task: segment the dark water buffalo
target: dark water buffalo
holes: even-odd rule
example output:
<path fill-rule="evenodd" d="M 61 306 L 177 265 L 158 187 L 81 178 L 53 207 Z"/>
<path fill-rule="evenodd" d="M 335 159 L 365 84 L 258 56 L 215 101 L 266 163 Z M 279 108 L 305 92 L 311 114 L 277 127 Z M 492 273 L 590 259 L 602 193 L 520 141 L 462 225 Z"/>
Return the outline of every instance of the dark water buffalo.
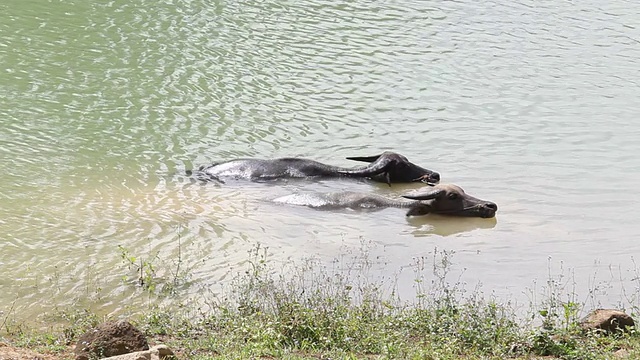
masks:
<path fill-rule="evenodd" d="M 479 199 L 466 194 L 461 187 L 451 184 L 438 184 L 430 187 L 427 191 L 413 195 L 404 195 L 403 197 L 411 200 L 396 200 L 373 194 L 350 192 L 342 192 L 319 194 L 296 194 L 284 196 L 273 200 L 279 203 L 308 206 L 308 207 L 327 210 L 348 208 L 353 209 L 379 209 L 391 207 L 408 209 L 407 216 L 428 215 L 429 213 L 456 216 L 490 218 L 494 217 L 498 206 L 492 202 Z"/>
<path fill-rule="evenodd" d="M 340 177 L 369 178 L 376 181 L 389 183 L 404 183 L 420 181 L 428 183 L 437 183 L 440 179 L 440 175 L 436 172 L 423 168 L 408 161 L 407 157 L 391 152 L 385 152 L 379 155 L 368 157 L 349 157 L 350 160 L 369 162 L 367 166 L 355 168 L 345 168 L 324 164 L 313 160 L 300 158 L 256 159 L 239 159 L 223 162 L 201 167 L 193 173 L 201 179 L 223 181 L 224 178 L 256 180 L 268 180 L 286 178 L 329 177 Z"/>

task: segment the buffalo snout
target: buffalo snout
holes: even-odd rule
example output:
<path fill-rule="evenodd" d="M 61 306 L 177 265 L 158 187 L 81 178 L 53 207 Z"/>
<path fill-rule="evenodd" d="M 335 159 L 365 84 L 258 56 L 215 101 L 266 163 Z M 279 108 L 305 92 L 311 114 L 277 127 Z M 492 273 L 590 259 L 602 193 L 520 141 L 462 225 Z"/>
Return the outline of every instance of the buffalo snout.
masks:
<path fill-rule="evenodd" d="M 436 184 L 440 181 L 440 177 L 439 173 L 435 172 L 431 172 L 431 173 L 423 175 L 413 180 L 417 182 L 418 181 L 429 184 Z"/>
<path fill-rule="evenodd" d="M 483 218 L 490 218 L 494 217 L 496 212 L 497 212 L 498 208 L 497 204 L 496 204 L 492 202 L 486 202 L 480 205 L 480 213 Z"/>

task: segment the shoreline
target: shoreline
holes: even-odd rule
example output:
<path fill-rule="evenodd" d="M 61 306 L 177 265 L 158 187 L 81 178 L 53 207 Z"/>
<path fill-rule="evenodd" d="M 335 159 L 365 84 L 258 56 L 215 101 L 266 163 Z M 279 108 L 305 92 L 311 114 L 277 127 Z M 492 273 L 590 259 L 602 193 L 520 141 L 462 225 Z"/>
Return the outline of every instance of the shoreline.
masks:
<path fill-rule="evenodd" d="M 39 356 L 44 360 L 72 359 L 74 343 L 81 334 L 107 320 L 129 320 L 148 337 L 150 345 L 167 344 L 180 359 L 284 358 L 289 359 L 333 358 L 370 359 L 403 358 L 464 359 L 530 359 L 534 358 L 559 359 L 631 359 L 640 357 L 640 335 L 634 330 L 609 336 L 599 332 L 584 332 L 580 325 L 581 315 L 594 309 L 583 300 L 586 294 L 575 294 L 571 288 L 550 278 L 545 294 L 525 311 L 508 301 L 499 301 L 492 295 L 484 295 L 481 286 L 467 291 L 466 284 L 450 280 L 451 252 L 434 253 L 429 274 L 415 274 L 415 300 L 408 302 L 399 299 L 393 284 L 372 280 L 366 276 L 370 264 L 365 253 L 358 264 L 351 264 L 353 272 L 338 271 L 310 262 L 295 265 L 283 272 L 280 264 L 268 262 L 266 249 L 258 247 L 252 254 L 245 271 L 230 281 L 224 293 L 201 301 L 207 308 L 192 304 L 169 307 L 154 306 L 150 299 L 148 309 L 132 314 L 99 315 L 80 307 L 64 307 L 56 312 L 23 321 L 6 314 L 0 319 L 0 359 L 10 358 L 11 352 L 25 356 Z M 176 294 L 153 285 L 153 278 L 148 278 L 138 285 L 139 294 L 170 297 Z M 626 312 L 637 319 L 639 307 L 633 304 Z M 628 296 L 639 299 L 640 288 Z"/>

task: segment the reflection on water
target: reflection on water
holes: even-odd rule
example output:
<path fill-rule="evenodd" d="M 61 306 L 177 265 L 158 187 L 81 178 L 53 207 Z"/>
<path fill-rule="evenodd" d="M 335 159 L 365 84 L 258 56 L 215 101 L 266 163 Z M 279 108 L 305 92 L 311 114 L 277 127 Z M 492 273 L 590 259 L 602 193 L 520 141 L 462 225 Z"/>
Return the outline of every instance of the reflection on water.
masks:
<path fill-rule="evenodd" d="M 407 223 L 415 228 L 409 232 L 416 237 L 422 237 L 434 235 L 447 236 L 471 231 L 479 229 L 493 229 L 497 224 L 498 213 L 494 218 L 484 219 L 480 218 L 451 217 L 431 214 L 427 216 L 407 217 Z"/>
<path fill-rule="evenodd" d="M 4 165 L 0 175 L 0 285 L 0 310 L 16 300 L 23 314 L 35 314 L 56 306 L 77 302 L 105 312 L 143 306 L 139 289 L 123 279 L 131 270 L 122 257 L 120 246 L 139 259 L 155 259 L 160 277 L 169 278 L 178 260 L 191 276 L 184 297 L 194 296 L 202 289 L 218 289 L 247 264 L 247 253 L 259 243 L 268 248 L 272 261 L 296 260 L 310 255 L 328 262 L 368 240 L 380 261 L 374 270 L 387 275 L 438 248 L 456 251 L 455 269 L 467 268 L 465 282 L 480 282 L 498 294 L 520 294 L 522 285 L 548 276 L 549 261 L 580 270 L 579 284 L 585 284 L 597 265 L 619 264 L 625 282 L 635 265 L 629 255 L 640 252 L 635 208 L 640 171 L 639 85 L 640 6 L 619 1 L 555 2 L 492 4 L 462 1 L 433 3 L 412 1 L 378 4 L 316 0 L 289 2 L 261 1 L 156 3 L 151 1 L 90 3 L 7 0 L 1 5 L 0 76 L 0 153 Z M 240 157 L 272 158 L 298 156 L 346 167 L 355 165 L 345 157 L 375 155 L 385 150 L 396 151 L 477 197 L 498 203 L 497 219 L 405 218 L 402 208 L 371 212 L 321 212 L 273 204 L 266 200 L 297 192 L 359 191 L 394 197 L 422 185 L 335 180 L 204 183 L 185 176 L 185 169 Z M 619 301 L 614 290 L 601 299 L 606 304 Z M 411 288 L 411 280 L 400 278 L 400 288 Z"/>

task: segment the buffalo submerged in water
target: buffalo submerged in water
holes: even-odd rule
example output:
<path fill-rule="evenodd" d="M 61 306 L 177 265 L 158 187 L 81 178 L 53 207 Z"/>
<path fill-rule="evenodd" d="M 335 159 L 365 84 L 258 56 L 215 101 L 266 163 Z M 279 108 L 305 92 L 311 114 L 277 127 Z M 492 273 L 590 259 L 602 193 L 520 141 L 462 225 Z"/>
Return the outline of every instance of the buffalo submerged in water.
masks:
<path fill-rule="evenodd" d="M 408 209 L 407 216 L 413 216 L 433 214 L 456 216 L 490 218 L 494 217 L 498 206 L 492 202 L 479 199 L 469 195 L 459 186 L 452 184 L 438 184 L 430 187 L 426 191 L 411 195 L 403 195 L 407 200 L 398 200 L 385 197 L 379 195 L 355 192 L 341 192 L 317 194 L 296 194 L 288 195 L 274 199 L 274 202 L 292 205 L 300 205 L 323 210 L 348 209 L 363 209 L 374 210 L 392 207 Z"/>
<path fill-rule="evenodd" d="M 313 160 L 301 158 L 255 159 L 237 159 L 201 167 L 195 171 L 186 171 L 189 175 L 193 173 L 200 179 L 223 182 L 224 178 L 239 179 L 244 179 L 256 181 L 289 178 L 307 178 L 312 177 L 335 178 L 339 177 L 366 178 L 389 184 L 394 183 L 424 182 L 433 184 L 439 182 L 440 176 L 437 172 L 423 168 L 410 162 L 405 156 L 391 152 L 385 152 L 379 155 L 366 157 L 348 157 L 349 160 L 368 162 L 367 166 L 355 168 L 345 168 L 324 164 Z"/>

